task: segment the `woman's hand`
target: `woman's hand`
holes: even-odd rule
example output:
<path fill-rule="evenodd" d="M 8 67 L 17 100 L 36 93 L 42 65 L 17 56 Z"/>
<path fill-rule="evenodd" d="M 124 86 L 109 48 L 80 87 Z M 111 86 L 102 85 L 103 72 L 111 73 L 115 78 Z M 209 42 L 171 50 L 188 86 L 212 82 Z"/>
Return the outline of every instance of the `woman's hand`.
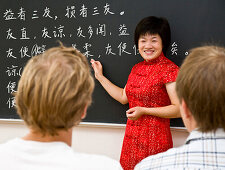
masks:
<path fill-rule="evenodd" d="M 166 83 L 166 89 L 171 102 L 171 104 L 166 106 L 158 107 L 153 107 L 149 108 L 145 107 L 135 107 L 128 110 L 127 111 L 126 113 L 127 117 L 128 118 L 132 120 L 136 120 L 142 116 L 143 114 L 148 115 L 154 116 L 162 118 L 176 118 L 180 117 L 179 102 L 178 98 L 177 97 L 175 89 L 176 83 L 177 82 Z"/>
<path fill-rule="evenodd" d="M 145 112 L 144 111 L 144 107 L 132 107 L 134 108 L 130 108 L 130 109 L 126 111 L 126 115 L 128 119 L 132 120 L 136 120 L 140 118 Z"/>
<path fill-rule="evenodd" d="M 98 81 L 100 77 L 103 76 L 102 65 L 99 61 L 94 61 L 96 60 L 92 59 L 90 61 L 92 65 L 92 67 L 95 73 L 95 77 Z"/>
<path fill-rule="evenodd" d="M 95 77 L 100 83 L 103 87 L 108 93 L 109 95 L 122 104 L 127 104 L 128 102 L 127 95 L 126 97 L 125 87 L 124 89 L 119 87 L 115 85 L 110 81 L 103 75 L 102 66 L 100 62 L 93 59 L 90 60 L 95 73 Z"/>

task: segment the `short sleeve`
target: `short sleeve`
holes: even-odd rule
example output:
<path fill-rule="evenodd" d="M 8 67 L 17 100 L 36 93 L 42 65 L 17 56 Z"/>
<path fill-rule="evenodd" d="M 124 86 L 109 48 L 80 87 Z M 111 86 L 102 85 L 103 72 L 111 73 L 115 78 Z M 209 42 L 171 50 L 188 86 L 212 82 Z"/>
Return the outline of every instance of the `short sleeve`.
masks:
<path fill-rule="evenodd" d="M 171 82 L 175 82 L 179 71 L 179 67 L 178 66 L 174 64 L 170 64 L 165 70 L 164 74 L 163 72 L 162 80 L 164 84 Z"/>

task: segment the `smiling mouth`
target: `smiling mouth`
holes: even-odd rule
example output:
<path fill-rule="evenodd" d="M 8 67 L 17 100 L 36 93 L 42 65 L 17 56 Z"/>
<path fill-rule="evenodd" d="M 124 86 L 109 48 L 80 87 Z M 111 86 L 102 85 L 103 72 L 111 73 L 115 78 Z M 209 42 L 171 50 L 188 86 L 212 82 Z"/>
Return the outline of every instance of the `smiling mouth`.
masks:
<path fill-rule="evenodd" d="M 153 54 L 155 52 L 152 50 L 144 50 L 144 52 L 148 55 Z"/>

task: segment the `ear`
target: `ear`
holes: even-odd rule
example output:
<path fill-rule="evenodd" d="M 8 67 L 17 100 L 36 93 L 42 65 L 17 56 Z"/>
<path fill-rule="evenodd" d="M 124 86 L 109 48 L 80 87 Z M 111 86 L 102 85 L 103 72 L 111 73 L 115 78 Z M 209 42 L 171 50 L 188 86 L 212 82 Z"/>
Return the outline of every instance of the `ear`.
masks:
<path fill-rule="evenodd" d="M 86 117 L 87 113 L 88 104 L 86 104 L 86 105 L 83 112 L 81 116 L 81 119 L 84 119 Z"/>
<path fill-rule="evenodd" d="M 192 115 L 185 101 L 183 100 L 185 99 L 182 99 L 181 104 L 181 106 L 183 110 L 183 115 L 185 119 L 189 119 L 193 116 Z"/>
<path fill-rule="evenodd" d="M 182 99 L 180 107 L 181 111 L 181 115 L 184 123 L 188 131 L 190 132 L 196 128 L 198 127 L 197 124 L 197 123 L 194 118 L 192 114 L 185 101 Z"/>

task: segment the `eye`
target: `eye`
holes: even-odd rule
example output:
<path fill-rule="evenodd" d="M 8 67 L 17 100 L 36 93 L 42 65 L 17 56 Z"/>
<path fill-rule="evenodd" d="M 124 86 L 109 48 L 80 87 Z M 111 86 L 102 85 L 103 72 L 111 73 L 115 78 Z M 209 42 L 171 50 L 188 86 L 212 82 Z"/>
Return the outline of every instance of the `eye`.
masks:
<path fill-rule="evenodd" d="M 146 40 L 142 39 L 138 41 L 142 43 L 146 42 Z"/>

